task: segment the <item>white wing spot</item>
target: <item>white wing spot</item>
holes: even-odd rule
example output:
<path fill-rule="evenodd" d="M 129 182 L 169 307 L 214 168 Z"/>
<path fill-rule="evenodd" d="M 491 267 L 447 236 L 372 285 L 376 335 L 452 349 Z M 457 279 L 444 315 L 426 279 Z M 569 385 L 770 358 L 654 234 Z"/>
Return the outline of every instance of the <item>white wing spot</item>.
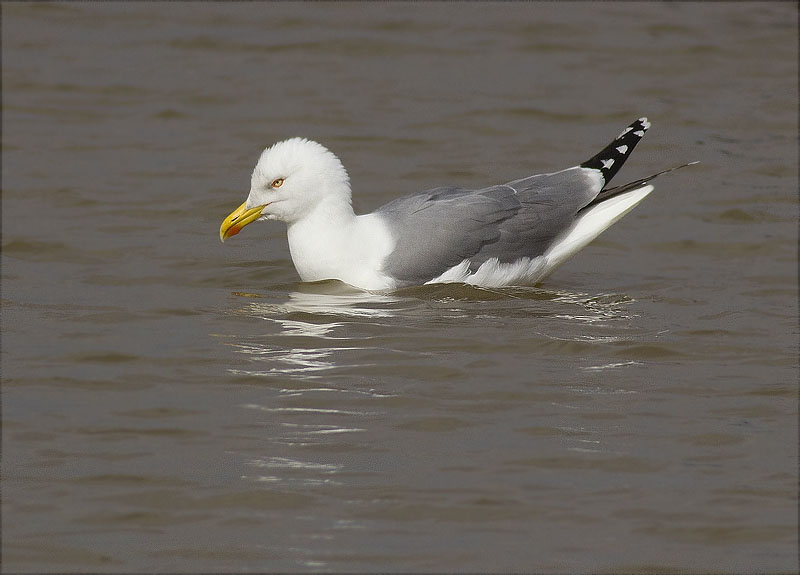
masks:
<path fill-rule="evenodd" d="M 650 124 L 647 118 L 645 117 L 643 117 L 638 120 L 642 123 L 642 126 L 645 131 L 646 130 L 650 127 Z"/>
<path fill-rule="evenodd" d="M 635 131 L 634 134 L 635 135 L 641 138 L 642 137 L 644 136 L 644 131 L 642 130 L 638 131 Z"/>
<path fill-rule="evenodd" d="M 607 160 L 601 160 L 602 165 L 604 170 L 605 169 L 609 169 L 614 163 L 614 159 L 609 159 Z"/>
<path fill-rule="evenodd" d="M 628 127 L 618 135 L 616 139 L 620 139 L 621 138 L 633 129 L 632 127 Z"/>
<path fill-rule="evenodd" d="M 628 147 L 627 145 L 623 145 L 616 148 L 616 149 L 620 154 L 624 154 L 628 151 Z"/>

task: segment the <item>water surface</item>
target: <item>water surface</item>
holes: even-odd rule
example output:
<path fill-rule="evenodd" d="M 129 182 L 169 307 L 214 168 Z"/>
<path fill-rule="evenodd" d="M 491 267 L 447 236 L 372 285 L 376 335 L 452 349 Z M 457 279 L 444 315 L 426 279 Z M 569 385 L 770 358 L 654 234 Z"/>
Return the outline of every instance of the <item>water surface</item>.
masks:
<path fill-rule="evenodd" d="M 792 572 L 797 570 L 797 16 L 792 4 L 353 4 L 15 3 L 3 5 L 2 272 L 2 559 L 9 572 L 474 571 L 568 572 L 605 571 Z M 357 210 L 370 210 L 398 195 L 445 184 L 485 185 L 574 165 L 596 153 L 630 121 L 646 114 L 654 125 L 618 178 L 620 183 L 692 160 L 703 164 L 662 177 L 645 202 L 540 286 L 488 290 L 445 284 L 370 295 L 335 282 L 300 284 L 292 266 L 282 224 L 254 224 L 223 246 L 217 239 L 218 223 L 247 195 L 250 172 L 263 146 L 295 134 L 318 139 L 339 155 L 350 172 Z"/>

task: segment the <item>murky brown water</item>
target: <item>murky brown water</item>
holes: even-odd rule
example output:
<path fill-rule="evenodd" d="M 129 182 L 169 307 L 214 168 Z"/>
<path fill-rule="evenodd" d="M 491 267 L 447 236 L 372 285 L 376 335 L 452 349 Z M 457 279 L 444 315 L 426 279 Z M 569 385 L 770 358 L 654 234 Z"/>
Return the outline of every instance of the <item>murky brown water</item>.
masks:
<path fill-rule="evenodd" d="M 797 18 L 794 4 L 476 4 L 446 5 L 65 3 L 3 5 L 2 244 L 2 558 L 5 571 L 237 572 L 242 571 L 702 571 L 768 572 L 797 570 Z M 580 163 L 641 114 L 654 125 L 619 178 L 621 182 L 695 159 L 703 164 L 665 177 L 642 205 L 538 288 L 491 290 L 439 285 L 380 296 L 354 292 L 337 283 L 298 284 L 281 224 L 255 224 L 223 246 L 216 237 L 220 220 L 246 197 L 251 169 L 263 146 L 295 134 L 319 139 L 342 158 L 354 183 L 356 208 L 367 211 L 397 195 L 443 184 L 483 185 Z"/>

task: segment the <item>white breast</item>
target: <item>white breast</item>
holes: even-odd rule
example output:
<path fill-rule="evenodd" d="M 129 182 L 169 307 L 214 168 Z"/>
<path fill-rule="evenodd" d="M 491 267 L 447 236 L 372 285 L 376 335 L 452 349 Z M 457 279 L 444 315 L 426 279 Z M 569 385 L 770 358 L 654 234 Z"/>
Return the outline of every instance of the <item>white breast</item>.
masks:
<path fill-rule="evenodd" d="M 365 290 L 382 290 L 395 288 L 395 282 L 381 271 L 381 265 L 386 256 L 393 250 L 395 243 L 385 226 L 378 217 L 371 214 L 353 217 L 346 221 L 339 220 L 335 225 L 325 214 L 314 214 L 292 224 L 288 228 L 289 247 L 294 264 L 302 280 L 307 282 L 329 279 L 336 279 Z"/>

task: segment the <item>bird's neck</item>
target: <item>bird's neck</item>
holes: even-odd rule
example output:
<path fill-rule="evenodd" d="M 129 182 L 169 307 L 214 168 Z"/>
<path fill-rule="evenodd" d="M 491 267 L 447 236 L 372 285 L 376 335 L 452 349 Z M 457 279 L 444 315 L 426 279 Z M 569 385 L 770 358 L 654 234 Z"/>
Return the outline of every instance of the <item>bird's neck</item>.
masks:
<path fill-rule="evenodd" d="M 322 200 L 299 220 L 288 223 L 288 237 L 290 252 L 296 268 L 303 281 L 315 281 L 335 278 L 339 280 L 342 254 L 351 254 L 355 246 L 354 238 L 358 221 L 349 202 L 345 198 L 331 197 Z"/>
<path fill-rule="evenodd" d="M 288 237 L 290 250 L 295 267 L 303 281 L 316 281 L 330 279 L 337 279 L 353 286 L 370 290 L 381 290 L 395 287 L 393 280 L 381 270 L 386 257 L 395 248 L 395 240 L 379 216 L 372 214 L 358 216 L 354 214 L 349 201 L 329 205 L 321 204 L 312 212 L 302 219 L 289 224 Z"/>

